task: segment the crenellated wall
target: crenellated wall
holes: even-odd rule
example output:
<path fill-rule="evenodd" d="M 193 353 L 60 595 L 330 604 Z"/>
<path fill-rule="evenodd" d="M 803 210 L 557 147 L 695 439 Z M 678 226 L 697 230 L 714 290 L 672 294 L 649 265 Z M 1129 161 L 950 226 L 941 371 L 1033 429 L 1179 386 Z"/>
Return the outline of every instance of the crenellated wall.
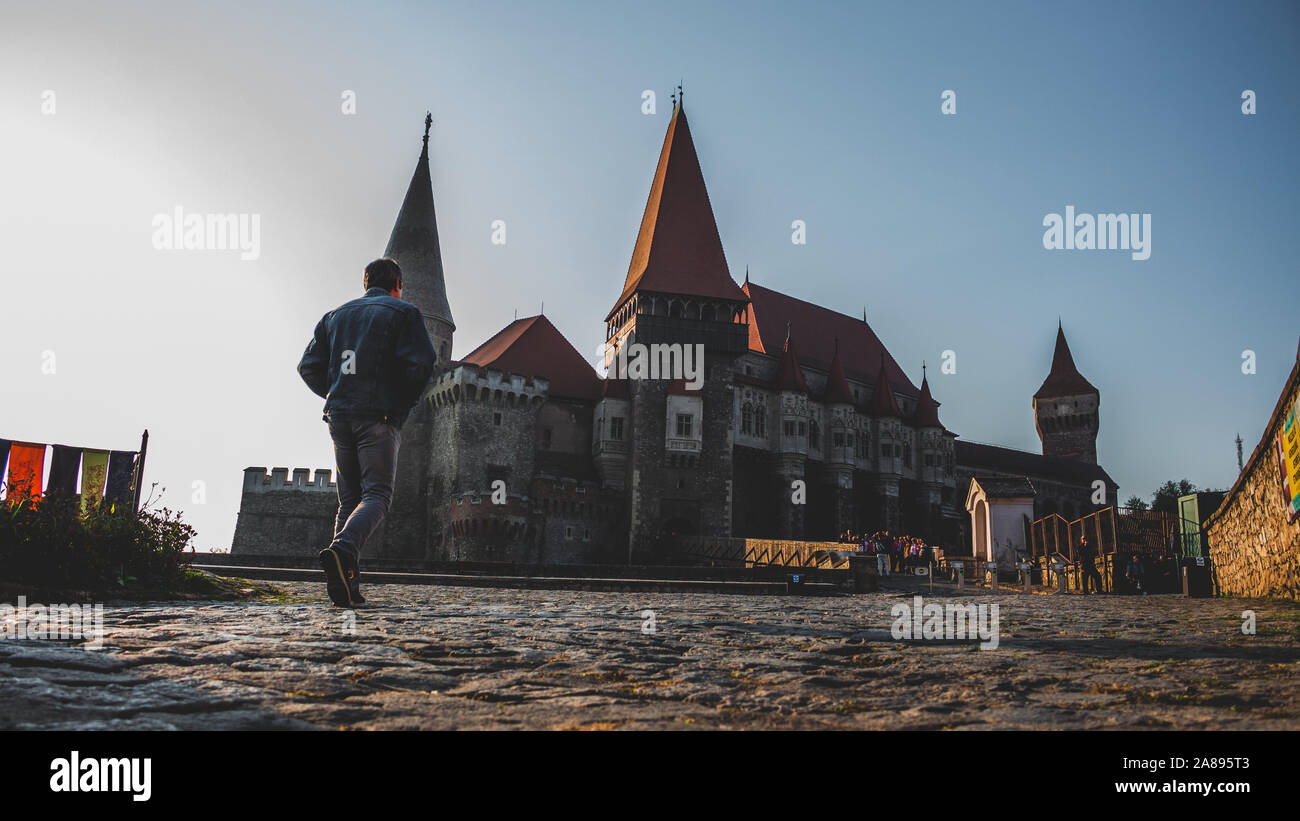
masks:
<path fill-rule="evenodd" d="M 289 468 L 274 468 L 268 473 L 265 467 L 249 467 L 244 472 L 243 491 L 231 552 L 237 554 L 313 556 L 330 543 L 338 507 L 337 486 L 331 479 L 331 470 L 317 468 L 314 475 L 306 468 L 293 469 L 291 478 Z"/>

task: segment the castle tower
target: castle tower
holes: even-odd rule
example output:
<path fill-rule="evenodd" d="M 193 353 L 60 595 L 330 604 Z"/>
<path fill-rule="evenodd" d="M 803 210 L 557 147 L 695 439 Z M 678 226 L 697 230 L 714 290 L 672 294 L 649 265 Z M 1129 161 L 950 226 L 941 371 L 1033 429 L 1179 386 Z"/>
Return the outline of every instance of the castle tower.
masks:
<path fill-rule="evenodd" d="M 1097 464 L 1096 439 L 1099 427 L 1099 391 L 1080 374 L 1074 362 L 1059 321 L 1051 372 L 1033 398 L 1036 429 L 1041 439 L 1043 455 L 1076 460 L 1093 464 Z"/>
<path fill-rule="evenodd" d="M 453 333 L 455 328 L 446 293 L 429 166 L 428 144 L 431 115 L 426 115 L 423 147 L 384 254 L 398 262 L 403 274 L 402 297 L 419 308 L 439 358 L 439 364 L 446 364 L 451 358 Z"/>
<path fill-rule="evenodd" d="M 923 506 L 926 520 L 924 527 L 927 536 L 938 537 L 939 533 L 932 526 L 939 518 L 945 487 L 955 487 L 955 480 L 947 473 L 950 462 L 952 437 L 947 433 L 938 416 L 938 404 L 933 398 L 923 366 L 923 376 L 920 395 L 910 424 L 916 431 L 919 452 L 915 466 L 915 475 L 920 484 L 921 494 L 919 501 Z"/>
<path fill-rule="evenodd" d="M 877 476 L 877 489 L 880 502 L 879 519 L 880 526 L 896 533 L 901 523 L 900 487 L 903 469 L 903 450 L 906 437 L 901 412 L 888 375 L 885 358 L 882 352 L 870 410 L 874 434 L 873 438 L 878 447 Z"/>
<path fill-rule="evenodd" d="M 732 464 L 731 429 L 733 401 L 731 371 L 736 359 L 748 349 L 748 299 L 730 275 L 687 119 L 679 101 L 672 113 L 623 288 L 607 317 L 606 362 L 612 366 L 621 348 L 631 354 L 639 345 L 702 346 L 704 379 L 698 390 L 670 392 L 673 374 L 628 379 L 631 437 L 626 474 L 629 521 L 629 556 L 660 560 L 669 535 L 730 536 Z"/>
<path fill-rule="evenodd" d="M 778 395 L 780 427 L 777 432 L 780 472 L 779 498 L 773 501 L 778 506 L 781 537 L 794 539 L 804 538 L 805 533 L 805 504 L 791 504 L 792 492 L 796 481 L 806 481 L 806 462 L 808 450 L 808 389 L 794 342 L 788 330 L 784 345 L 781 366 L 774 385 Z"/>
<path fill-rule="evenodd" d="M 822 401 L 826 407 L 828 427 L 824 447 L 828 472 L 834 482 L 830 491 L 834 514 L 835 532 L 839 533 L 855 527 L 854 478 L 859 443 L 854 438 L 863 434 L 858 430 L 855 403 L 845 375 L 839 347 L 839 341 L 836 337 L 834 352 Z"/>

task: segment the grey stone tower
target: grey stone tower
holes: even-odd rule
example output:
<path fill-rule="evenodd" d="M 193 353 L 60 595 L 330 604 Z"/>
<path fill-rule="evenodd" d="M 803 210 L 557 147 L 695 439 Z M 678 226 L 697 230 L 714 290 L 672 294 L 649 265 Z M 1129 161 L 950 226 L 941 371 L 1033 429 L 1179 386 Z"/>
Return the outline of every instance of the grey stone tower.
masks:
<path fill-rule="evenodd" d="M 453 335 L 455 328 L 446 292 L 429 166 L 428 134 L 432 123 L 431 115 L 426 115 L 423 147 L 384 254 L 398 262 L 403 274 L 402 297 L 420 309 L 441 364 L 447 363 L 451 357 Z"/>
<path fill-rule="evenodd" d="M 1096 440 L 1099 427 L 1099 391 L 1080 374 L 1074 362 L 1059 322 L 1051 372 L 1033 398 L 1036 428 L 1041 440 L 1043 455 L 1076 460 L 1093 464 L 1097 463 Z"/>

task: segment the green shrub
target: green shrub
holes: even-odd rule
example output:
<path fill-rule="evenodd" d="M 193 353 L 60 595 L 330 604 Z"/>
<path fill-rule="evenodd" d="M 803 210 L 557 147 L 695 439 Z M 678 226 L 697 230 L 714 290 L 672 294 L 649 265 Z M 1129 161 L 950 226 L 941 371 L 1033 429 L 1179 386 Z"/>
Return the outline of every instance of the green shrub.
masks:
<path fill-rule="evenodd" d="M 166 509 L 142 509 L 137 515 L 128 510 L 111 511 L 105 504 L 83 511 L 79 496 L 48 495 L 34 502 L 28 500 L 0 501 L 0 581 L 42 586 L 107 591 L 172 589 L 184 581 L 194 529 L 181 520 L 179 513 Z"/>

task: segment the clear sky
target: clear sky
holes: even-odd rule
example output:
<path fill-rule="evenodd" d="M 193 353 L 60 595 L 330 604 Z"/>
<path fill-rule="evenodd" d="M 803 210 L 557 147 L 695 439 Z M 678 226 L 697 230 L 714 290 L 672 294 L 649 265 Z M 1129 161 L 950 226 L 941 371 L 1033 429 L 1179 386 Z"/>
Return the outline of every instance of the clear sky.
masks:
<path fill-rule="evenodd" d="M 1030 398 L 1047 374 L 1059 315 L 1081 372 L 1102 391 L 1099 457 L 1127 499 L 1174 477 L 1224 488 L 1235 478 L 1234 435 L 1254 448 L 1294 360 L 1299 336 L 1295 224 L 1300 176 L 1300 7 L 1295 3 L 562 3 L 43 3 L 0 6 L 0 334 L 0 437 L 133 450 L 144 427 L 152 432 L 147 475 L 199 530 L 199 548 L 229 548 L 245 466 L 333 467 L 320 405 L 293 370 L 319 316 L 360 292 L 361 266 L 382 252 L 418 155 L 425 109 L 433 110 L 433 174 L 457 357 L 539 305 L 582 352 L 603 340 L 603 318 L 621 289 L 670 110 L 668 95 L 679 79 L 731 271 L 787 293 L 867 319 L 914 381 L 949 348 L 957 353 L 957 374 L 930 372 L 943 423 L 964 438 L 1037 451 Z M 1152 214 L 1152 254 L 1044 250 L 1042 219 L 1071 205 L 1083 211 Z M 243 262 L 238 251 L 155 250 L 154 215 L 184 212 L 259 215 L 260 257 Z M 943 90 L 956 91 L 957 115 L 940 114 Z M 657 91 L 657 114 L 642 115 L 642 90 Z M 1241 114 L 1242 90 L 1256 92 L 1258 114 Z M 807 245 L 790 243 L 794 219 L 806 221 Z M 506 245 L 491 244 L 492 221 L 506 221 Z M 1257 374 L 1241 373 L 1243 350 L 1257 352 Z M 341 112 L 344 91 L 356 92 L 356 114 Z"/>

